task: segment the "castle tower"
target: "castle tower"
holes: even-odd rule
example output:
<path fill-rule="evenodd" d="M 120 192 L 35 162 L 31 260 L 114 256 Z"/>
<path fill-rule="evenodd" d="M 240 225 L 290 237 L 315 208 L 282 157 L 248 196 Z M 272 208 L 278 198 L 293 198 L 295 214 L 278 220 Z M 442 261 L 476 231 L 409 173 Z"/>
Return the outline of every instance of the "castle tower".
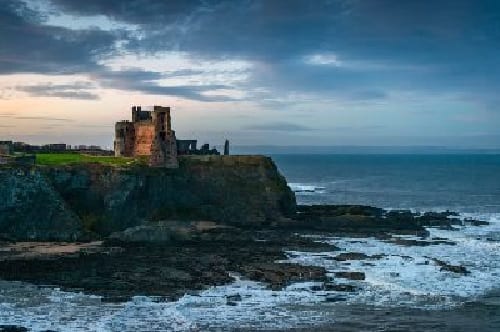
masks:
<path fill-rule="evenodd" d="M 178 168 L 177 151 L 177 146 L 175 133 L 171 128 L 171 124 L 170 107 L 154 106 L 152 117 L 152 121 L 154 125 L 154 135 L 151 147 L 151 153 L 149 161 L 150 166 L 173 168 Z"/>
<path fill-rule="evenodd" d="M 127 156 L 131 156 L 133 151 L 134 146 L 135 132 L 133 123 L 126 121 L 120 121 L 115 124 L 115 134 L 114 149 L 116 157 Z"/>

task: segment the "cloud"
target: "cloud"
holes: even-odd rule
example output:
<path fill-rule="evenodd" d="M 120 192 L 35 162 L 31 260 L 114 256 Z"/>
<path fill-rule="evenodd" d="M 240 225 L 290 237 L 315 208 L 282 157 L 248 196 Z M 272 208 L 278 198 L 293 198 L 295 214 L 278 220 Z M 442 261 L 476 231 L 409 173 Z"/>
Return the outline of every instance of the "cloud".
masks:
<path fill-rule="evenodd" d="M 272 122 L 271 123 L 257 124 L 253 124 L 242 127 L 246 130 L 267 131 L 308 131 L 312 130 L 312 128 L 298 124 L 286 122 Z"/>
<path fill-rule="evenodd" d="M 109 17 L 118 21 L 124 21 L 128 23 L 142 25 L 164 25 L 175 21 L 189 14 L 203 6 L 207 1 L 199 0 L 166 1 L 162 0 L 148 0 L 144 1 L 126 0 L 108 0 L 104 1 L 98 0 L 86 0 L 84 5 L 78 1 L 66 0 L 52 0 L 51 2 L 62 10 L 70 14 L 89 16 L 104 15 Z M 207 3 L 215 3 L 219 1 L 209 1 Z"/>
<path fill-rule="evenodd" d="M 495 89 L 500 83 L 500 67 L 497 54 L 500 43 L 498 24 L 499 2 L 491 0 L 483 0 L 480 5 L 466 0 L 379 1 L 321 0 L 312 2 L 300 0 L 249 1 L 209 0 L 166 1 L 160 0 L 90 0 L 84 1 L 62 0 L 48 0 L 52 7 L 44 12 L 38 12 L 17 0 L 5 0 L 0 11 L 0 73 L 31 72 L 50 74 L 59 73 L 87 73 L 104 88 L 138 91 L 147 94 L 169 95 L 201 101 L 219 101 L 234 100 L 222 94 L 214 97 L 214 91 L 238 88 L 248 92 L 247 97 L 258 103 L 261 96 L 254 91 L 267 90 L 269 96 L 303 93 L 317 99 L 340 98 L 357 101 L 382 99 L 396 91 L 416 91 L 424 95 L 440 93 L 465 96 L 484 107 L 494 108 L 500 101 Z M 201 73 L 188 68 L 165 72 L 137 69 L 111 70 L 102 64 L 104 60 L 130 53 L 151 55 L 173 51 L 182 52 L 193 59 L 244 60 L 254 65 L 244 82 L 230 82 L 227 86 L 208 84 L 160 84 L 161 78 L 184 77 Z M 103 30 L 98 28 L 70 29 L 48 25 L 46 17 L 51 11 L 78 16 L 93 17 L 104 16 L 121 27 L 127 24 L 131 29 Z M 84 93 L 81 97 L 93 97 Z"/>
<path fill-rule="evenodd" d="M 305 57 L 305 62 L 308 64 L 317 65 L 340 66 L 342 65 L 342 63 L 335 54 L 314 54 Z"/>
<path fill-rule="evenodd" d="M 113 70 L 102 64 L 102 60 L 119 54 L 119 41 L 127 37 L 127 31 L 105 31 L 97 28 L 75 29 L 47 25 L 45 14 L 30 7 L 20 0 L 5 0 L 0 10 L 0 74 L 33 73 L 52 75 L 59 74 L 81 74 L 89 76 L 100 87 L 138 92 L 154 95 L 167 95 L 202 101 L 224 101 L 233 99 L 224 95 L 219 95 L 215 92 L 220 89 L 229 90 L 233 88 L 225 85 L 172 85 L 160 84 L 158 81 L 166 77 L 175 77 L 191 75 L 196 71 L 185 69 L 165 73 L 145 70 L 141 68 L 127 68 L 119 70 Z M 96 100 L 100 97 L 90 87 L 80 83 L 70 84 L 52 84 L 42 83 L 33 85 L 17 86 L 16 90 L 25 92 L 34 97 L 56 97 L 70 99 Z M 113 17 L 112 12 L 122 6 L 120 2 L 107 1 L 102 4 L 89 2 L 88 10 L 98 10 Z M 169 14 L 161 16 L 167 20 L 173 19 L 172 9 L 181 10 L 185 5 L 169 5 Z M 144 13 L 153 15 L 152 6 L 140 6 L 131 3 L 132 8 L 148 8 Z M 62 6 L 70 11 L 72 5 Z"/>
<path fill-rule="evenodd" d="M 34 97 L 54 97 L 71 99 L 95 100 L 100 99 L 98 95 L 88 90 L 96 87 L 90 83 L 86 82 L 77 82 L 72 84 L 54 84 L 48 83 L 32 85 L 21 86 L 17 86 L 16 90 L 25 92 Z"/>
<path fill-rule="evenodd" d="M 78 30 L 52 26 L 44 24 L 45 18 L 41 13 L 29 8 L 24 2 L 13 0 L 5 0 L 0 10 L 0 74 L 27 73 L 35 73 L 52 75 L 57 74 L 86 74 L 97 82 L 101 87 L 124 90 L 138 91 L 147 94 L 176 96 L 189 99 L 204 101 L 216 101 L 233 100 L 227 96 L 209 95 L 204 95 L 204 93 L 220 89 L 231 89 L 231 87 L 220 85 L 200 85 L 168 86 L 159 84 L 157 81 L 165 76 L 160 72 L 147 71 L 139 68 L 114 71 L 100 64 L 100 59 L 109 57 L 118 51 L 116 42 L 125 36 L 118 31 L 104 31 L 97 28 Z M 79 83 L 71 84 L 51 84 L 44 83 L 35 85 L 17 86 L 16 90 L 26 92 L 31 96 L 40 97 L 57 97 L 61 98 L 94 100 L 99 98 L 97 94 L 91 91 L 90 87 Z M 168 73 L 171 76 L 188 75 L 189 71 L 176 71 Z"/>
<path fill-rule="evenodd" d="M 25 73 L 60 74 L 69 74 L 87 72 L 98 67 L 97 61 L 100 57 L 111 54 L 115 49 L 114 43 L 118 38 L 117 33 L 98 29 L 72 30 L 54 26 L 44 25 L 44 18 L 42 14 L 27 7 L 25 3 L 17 0 L 4 0 L 0 9 L 0 36 L 0 74 Z"/>
<path fill-rule="evenodd" d="M 480 5 L 466 0 L 446 0 L 437 2 L 428 0 L 410 2 L 385 0 L 377 1 L 330 0 L 309 2 L 300 0 L 248 1 L 157 1 L 138 2 L 134 0 L 81 2 L 68 0 L 52 0 L 55 5 L 74 14 L 83 15 L 106 15 L 117 21 L 139 25 L 139 34 L 127 36 L 125 47 L 132 52 L 181 51 L 202 59 L 222 59 L 241 58 L 256 64 L 256 69 L 248 79 L 245 89 L 267 88 L 271 94 L 284 94 L 291 90 L 318 95 L 342 97 L 348 99 L 364 98 L 363 91 L 380 90 L 379 97 L 393 90 L 421 91 L 425 94 L 438 92 L 459 94 L 470 93 L 496 102 L 498 98 L 494 88 L 500 84 L 500 68 L 496 51 L 500 46 L 500 31 L 498 27 L 498 14 L 500 5 L 497 1 L 485 0 Z"/>
<path fill-rule="evenodd" d="M 380 125 L 365 125 L 361 126 L 334 126 L 329 128 L 337 132 L 343 132 L 364 131 L 379 131 L 384 129 L 387 127 Z"/>
<path fill-rule="evenodd" d="M 101 87 L 122 90 L 130 90 L 152 95 L 167 95 L 207 102 L 216 101 L 228 101 L 233 99 L 229 97 L 220 95 L 204 95 L 204 93 L 225 89 L 232 89 L 231 87 L 223 85 L 163 85 L 157 82 L 166 76 L 160 72 L 150 71 L 138 69 L 118 70 L 112 70 L 108 68 L 104 68 L 91 74 L 92 78 L 99 82 Z"/>
<path fill-rule="evenodd" d="M 100 66 L 98 70 L 87 73 L 92 82 L 88 82 L 84 81 L 67 84 L 62 84 L 42 83 L 29 85 L 15 86 L 15 90 L 24 92 L 33 97 L 55 97 L 69 99 L 96 100 L 100 97 L 95 91 L 99 88 L 113 89 L 127 91 L 133 91 L 151 95 L 164 95 L 175 96 L 188 99 L 210 102 L 211 101 L 226 101 L 235 99 L 222 95 L 218 95 L 216 91 L 223 90 L 232 90 L 231 86 L 213 84 L 197 85 L 164 85 L 159 82 L 166 77 L 172 77 L 177 74 L 173 72 L 164 73 L 153 71 L 144 70 L 139 68 L 131 68 L 119 70 L 113 70 L 105 66 Z M 188 71 L 181 71 L 180 76 L 187 75 Z"/>
<path fill-rule="evenodd" d="M 69 122 L 73 122 L 74 120 L 66 118 L 59 118 L 47 116 L 18 116 L 10 114 L 0 114 L 0 118 L 6 118 L 20 120 L 41 120 L 54 121 Z"/>

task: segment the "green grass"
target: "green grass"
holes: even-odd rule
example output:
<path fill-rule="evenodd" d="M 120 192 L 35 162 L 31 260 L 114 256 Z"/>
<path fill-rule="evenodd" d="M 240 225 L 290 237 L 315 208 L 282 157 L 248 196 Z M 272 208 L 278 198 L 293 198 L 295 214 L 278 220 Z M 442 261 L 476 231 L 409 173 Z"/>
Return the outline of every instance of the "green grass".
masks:
<path fill-rule="evenodd" d="M 107 165 L 118 166 L 124 166 L 141 163 L 142 164 L 145 160 L 140 159 L 124 157 L 104 156 L 95 156 L 83 154 L 73 153 L 41 153 L 36 155 L 36 165 L 66 165 L 71 164 L 94 163 L 98 163 Z"/>

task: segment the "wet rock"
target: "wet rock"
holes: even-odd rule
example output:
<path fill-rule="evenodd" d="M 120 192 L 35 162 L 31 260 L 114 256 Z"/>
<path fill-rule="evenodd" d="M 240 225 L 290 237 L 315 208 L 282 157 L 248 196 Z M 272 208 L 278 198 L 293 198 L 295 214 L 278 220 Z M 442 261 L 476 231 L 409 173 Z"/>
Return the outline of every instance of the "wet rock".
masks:
<path fill-rule="evenodd" d="M 402 246 L 417 246 L 421 247 L 435 245 L 442 245 L 440 244 L 449 245 L 456 245 L 456 242 L 451 241 L 447 240 L 430 240 L 432 241 L 424 240 L 405 239 L 399 238 L 394 238 L 386 242 L 388 242 Z"/>
<path fill-rule="evenodd" d="M 339 272 L 335 272 L 335 277 L 344 278 L 352 280 L 365 280 L 365 273 L 363 272 L 357 272 L 345 271 L 341 271 Z"/>
<path fill-rule="evenodd" d="M 460 219 L 454 218 L 459 215 L 453 212 L 447 211 L 445 212 L 426 212 L 421 216 L 416 218 L 420 225 L 428 227 L 435 227 L 446 228 L 452 225 L 461 225 Z"/>
<path fill-rule="evenodd" d="M 297 205 L 297 210 L 300 214 L 304 215 L 317 215 L 321 216 L 324 215 L 337 216 L 348 215 L 371 216 L 378 217 L 383 215 L 384 211 L 383 209 L 369 206 L 355 205 Z"/>
<path fill-rule="evenodd" d="M 470 273 L 464 266 L 446 265 L 444 266 L 442 266 L 440 270 L 443 271 L 448 271 L 461 274 L 466 274 Z"/>
<path fill-rule="evenodd" d="M 459 231 L 460 229 L 456 227 L 454 227 L 451 225 L 442 225 L 438 227 L 440 230 L 453 231 Z"/>
<path fill-rule="evenodd" d="M 326 271 L 323 267 L 305 266 L 294 264 L 285 263 L 281 264 L 273 263 L 266 263 L 262 264 L 257 264 L 249 266 L 245 272 L 246 276 L 253 280 L 269 283 L 272 290 L 279 290 L 293 282 L 304 281 L 310 280 L 311 281 L 322 281 L 326 280 Z"/>
<path fill-rule="evenodd" d="M 342 296 L 336 295 L 327 295 L 325 298 L 325 302 L 342 302 L 347 300 L 347 298 Z"/>
<path fill-rule="evenodd" d="M 339 284 L 325 283 L 324 286 L 324 290 L 329 291 L 348 292 L 353 292 L 357 290 L 357 287 L 353 285 L 345 284 Z"/>
<path fill-rule="evenodd" d="M 126 242 L 155 242 L 164 243 L 174 241 L 179 242 L 193 240 L 195 236 L 199 235 L 205 230 L 209 230 L 218 227 L 216 223 L 210 222 L 198 222 L 176 221 L 161 221 L 157 222 L 148 222 L 143 225 L 128 228 L 123 231 L 112 233 L 109 238 L 110 241 L 116 240 Z M 198 224 L 202 223 L 207 225 L 203 228 Z"/>
<path fill-rule="evenodd" d="M 465 223 L 474 226 L 486 226 L 490 224 L 490 223 L 486 221 L 476 220 L 466 220 Z"/>
<path fill-rule="evenodd" d="M 424 227 L 438 227 L 451 230 L 457 230 L 453 225 L 461 225 L 460 219 L 456 218 L 457 214 L 449 211 L 438 213 L 433 212 L 420 214 L 409 211 L 389 211 L 365 206 L 327 205 L 313 205 L 309 206 L 297 206 L 298 213 L 295 218 L 297 222 L 296 227 L 299 227 L 322 231 L 334 232 L 340 235 L 353 236 L 361 236 L 380 237 L 386 234 L 404 234 L 420 236 L 427 236 L 430 234 Z"/>
<path fill-rule="evenodd" d="M 417 219 L 417 216 L 409 211 L 386 211 L 381 209 L 364 206 L 356 206 L 312 205 L 310 206 L 298 206 L 298 212 L 295 218 L 297 222 L 295 226 L 314 230 L 323 231 L 334 232 L 338 234 L 358 236 L 373 236 L 390 232 L 394 232 L 404 234 L 428 233 Z"/>
<path fill-rule="evenodd" d="M 229 302 L 238 302 L 242 300 L 242 298 L 240 294 L 233 294 L 235 295 L 230 295 L 226 297 L 226 300 Z"/>
<path fill-rule="evenodd" d="M 440 271 L 446 271 L 465 275 L 470 273 L 466 268 L 466 267 L 459 265 L 453 265 L 449 264 L 446 262 L 438 259 L 432 258 L 431 258 L 436 264 L 436 265 L 440 266 Z"/>
<path fill-rule="evenodd" d="M 369 258 L 366 254 L 358 252 L 349 252 L 345 253 L 342 253 L 334 257 L 333 259 L 337 261 L 357 260 L 363 260 Z"/>
<path fill-rule="evenodd" d="M 302 251 L 315 250 L 321 247 L 328 251 L 330 246 L 316 243 L 313 239 L 300 238 L 292 232 L 277 230 L 256 230 L 225 228 L 213 228 L 203 233 L 209 235 L 210 241 L 197 239 L 177 241 L 155 242 L 125 242 L 114 239 L 104 242 L 99 249 L 70 256 L 59 256 L 48 259 L 41 257 L 29 259 L 11 257 L 10 253 L 3 253 L 0 249 L 0 278 L 7 280 L 20 280 L 45 285 L 49 284 L 67 290 L 74 290 L 104 296 L 104 301 L 122 302 L 136 295 L 144 295 L 175 300 L 185 294 L 232 282 L 229 271 L 236 272 L 249 279 L 268 283 L 270 288 L 278 290 L 296 281 L 326 281 L 326 272 L 324 268 L 277 262 L 288 258 L 284 252 L 290 245 Z M 121 248 L 114 255 L 108 254 L 112 248 Z M 255 238 L 266 241 L 254 241 Z"/>
<path fill-rule="evenodd" d="M 29 330 L 27 328 L 13 325 L 0 325 L 0 332 L 25 332 Z"/>

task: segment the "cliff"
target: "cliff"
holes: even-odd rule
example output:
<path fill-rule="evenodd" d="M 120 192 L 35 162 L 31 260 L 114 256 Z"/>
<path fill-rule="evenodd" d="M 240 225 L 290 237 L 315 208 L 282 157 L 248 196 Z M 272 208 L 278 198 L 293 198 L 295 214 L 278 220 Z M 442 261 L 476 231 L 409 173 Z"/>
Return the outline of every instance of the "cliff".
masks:
<path fill-rule="evenodd" d="M 150 221 L 171 220 L 207 220 L 242 226 L 259 226 L 295 213 L 295 199 L 294 195 L 270 158 L 261 156 L 187 156 L 179 158 L 180 165 L 178 169 L 151 168 L 144 166 L 122 167 L 98 164 L 77 164 L 58 166 L 37 166 L 29 168 L 0 168 L 0 232 L 3 236 L 16 239 L 59 240 L 74 240 L 88 233 L 102 236 Z"/>

